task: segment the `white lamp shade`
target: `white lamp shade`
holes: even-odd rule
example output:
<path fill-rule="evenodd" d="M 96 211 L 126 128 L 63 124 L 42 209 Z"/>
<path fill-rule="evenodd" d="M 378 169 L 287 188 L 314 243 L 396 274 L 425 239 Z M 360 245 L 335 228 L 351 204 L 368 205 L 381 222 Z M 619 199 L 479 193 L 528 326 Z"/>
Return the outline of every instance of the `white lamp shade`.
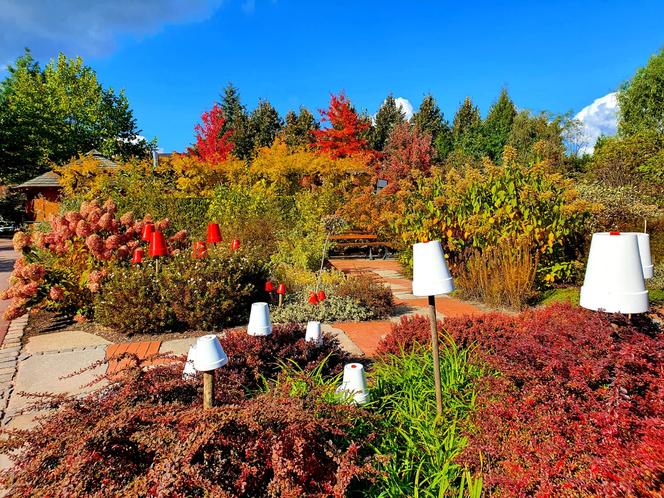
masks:
<path fill-rule="evenodd" d="M 622 232 L 625 234 L 631 234 L 636 235 L 639 248 L 640 259 L 643 272 L 645 279 L 653 278 L 654 274 L 654 266 L 652 262 L 650 247 L 650 239 L 648 233 L 636 232 Z"/>
<path fill-rule="evenodd" d="M 645 288 L 645 284 L 637 235 L 628 233 L 613 234 L 607 233 L 595 233 L 592 238 L 584 282 L 580 295 L 580 305 L 585 308 L 613 313 L 642 313 L 648 311 L 648 293 Z"/>
<path fill-rule="evenodd" d="M 357 404 L 365 404 L 368 400 L 368 394 L 366 388 L 366 378 L 363 365 L 358 363 L 345 364 L 342 385 L 337 388 L 337 393 L 344 393 L 352 398 L 353 402 Z"/>
<path fill-rule="evenodd" d="M 224 351 L 216 335 L 206 335 L 199 338 L 195 346 L 194 357 L 194 368 L 198 371 L 210 371 L 222 367 L 228 363 L 228 357 Z"/>
<path fill-rule="evenodd" d="M 323 340 L 321 327 L 321 323 L 318 321 L 309 321 L 306 328 L 305 339 L 306 342 L 311 342 L 319 346 L 323 344 Z"/>
<path fill-rule="evenodd" d="M 196 373 L 196 370 L 194 366 L 194 360 L 196 352 L 196 343 L 190 346 L 185 364 L 183 371 L 182 378 L 185 380 L 194 377 Z"/>
<path fill-rule="evenodd" d="M 453 280 L 446 262 L 440 241 L 436 240 L 431 242 L 419 243 L 414 244 L 413 249 L 413 270 L 412 293 L 416 296 L 431 296 L 450 293 L 454 290 Z"/>
<path fill-rule="evenodd" d="M 272 334 L 272 327 L 270 319 L 269 307 L 267 303 L 261 302 L 253 303 L 251 308 L 248 329 L 248 334 L 254 336 L 267 336 Z"/>

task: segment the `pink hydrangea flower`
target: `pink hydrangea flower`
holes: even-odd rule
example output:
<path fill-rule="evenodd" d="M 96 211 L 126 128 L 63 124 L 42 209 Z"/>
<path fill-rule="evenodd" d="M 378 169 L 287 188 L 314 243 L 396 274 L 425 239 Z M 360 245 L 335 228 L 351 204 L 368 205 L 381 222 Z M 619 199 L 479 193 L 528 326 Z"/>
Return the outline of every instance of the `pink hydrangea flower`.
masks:
<path fill-rule="evenodd" d="M 34 297 L 37 293 L 39 289 L 39 285 L 35 282 L 30 282 L 14 290 L 14 297 L 19 297 L 27 299 Z"/>
<path fill-rule="evenodd" d="M 115 235 L 111 235 L 106 239 L 105 244 L 105 248 L 109 250 L 114 250 L 118 248 L 121 244 L 122 242 L 122 238 L 120 235 L 114 234 Z"/>
<path fill-rule="evenodd" d="M 87 318 L 81 314 L 79 313 L 73 317 L 73 320 L 78 323 L 82 323 L 87 321 Z"/>
<path fill-rule="evenodd" d="M 80 220 L 77 224 L 76 229 L 76 235 L 80 237 L 85 238 L 89 237 L 92 233 L 92 226 L 88 221 L 84 220 Z"/>
<path fill-rule="evenodd" d="M 107 270 L 97 270 L 90 272 L 87 282 L 87 287 L 91 292 L 95 293 L 99 291 L 101 287 L 101 284 L 107 275 Z"/>
<path fill-rule="evenodd" d="M 14 235 L 12 240 L 15 251 L 20 252 L 29 247 L 31 243 L 31 239 L 29 235 L 21 231 L 17 231 Z"/>
<path fill-rule="evenodd" d="M 116 255 L 117 259 L 121 260 L 125 259 L 129 256 L 130 252 L 130 251 L 127 245 L 123 245 L 117 248 Z"/>
<path fill-rule="evenodd" d="M 105 202 L 103 205 L 103 209 L 107 211 L 108 213 L 113 214 L 117 211 L 117 205 L 112 198 L 109 197 Z"/>
<path fill-rule="evenodd" d="M 92 225 L 96 225 L 99 221 L 102 215 L 102 213 L 100 208 L 91 208 L 86 218 Z"/>
<path fill-rule="evenodd" d="M 8 321 L 12 320 L 21 316 L 26 313 L 27 310 L 25 308 L 26 300 L 14 298 L 4 313 L 3 318 Z"/>
<path fill-rule="evenodd" d="M 156 223 L 156 229 L 163 232 L 164 231 L 169 227 L 170 223 L 170 222 L 168 218 L 164 218 Z"/>
<path fill-rule="evenodd" d="M 188 234 L 187 230 L 184 230 L 184 229 L 177 232 L 171 237 L 171 241 L 176 242 L 184 242 L 187 238 Z"/>
<path fill-rule="evenodd" d="M 35 282 L 39 281 L 45 276 L 46 270 L 44 266 L 40 264 L 36 263 L 32 263 L 24 267 L 21 272 L 21 276 L 25 279 Z"/>
<path fill-rule="evenodd" d="M 121 224 L 126 227 L 130 227 L 133 226 L 135 220 L 134 219 L 134 215 L 132 211 L 129 211 L 121 216 L 120 221 Z"/>
<path fill-rule="evenodd" d="M 97 225 L 99 229 L 108 231 L 112 229 L 113 225 L 113 215 L 109 213 L 104 213 L 99 219 L 97 223 Z"/>
<path fill-rule="evenodd" d="M 104 248 L 104 242 L 102 238 L 97 234 L 93 234 L 88 236 L 85 243 L 89 250 L 91 251 L 96 255 L 102 252 Z"/>
<path fill-rule="evenodd" d="M 56 285 L 52 287 L 51 288 L 49 292 L 49 298 L 54 301 L 58 302 L 64 300 L 64 290 L 61 286 Z"/>
<path fill-rule="evenodd" d="M 82 217 L 80 213 L 76 211 L 68 211 L 64 216 L 67 221 L 71 226 L 72 223 L 75 227 L 80 220 L 82 220 Z"/>

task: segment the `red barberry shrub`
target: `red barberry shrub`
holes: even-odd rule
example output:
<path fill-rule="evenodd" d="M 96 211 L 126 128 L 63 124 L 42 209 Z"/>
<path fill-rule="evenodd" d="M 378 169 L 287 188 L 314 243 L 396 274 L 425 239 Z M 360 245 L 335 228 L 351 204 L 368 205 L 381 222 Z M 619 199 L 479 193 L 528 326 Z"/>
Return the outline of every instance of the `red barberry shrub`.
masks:
<path fill-rule="evenodd" d="M 278 361 L 293 360 L 304 367 L 311 358 L 328 354 L 337 347 L 333 343 L 315 354 L 301 339 L 302 329 L 277 327 L 271 337 L 251 338 L 242 330 L 221 340 L 230 358 L 229 364 L 216 372 L 216 406 L 208 410 L 202 410 L 202 385 L 200 377 L 182 380 L 183 358 L 163 359 L 147 368 L 138 360 L 121 372 L 103 378 L 103 387 L 79 399 L 45 395 L 41 406 L 59 406 L 58 410 L 44 417 L 39 425 L 27 431 L 0 431 L 0 453 L 13 452 L 14 467 L 0 473 L 0 485 L 13 497 L 49 496 L 200 496 L 233 497 L 275 496 L 291 497 L 346 496 L 357 487 L 365 487 L 375 474 L 370 448 L 372 415 L 358 407 L 324 403 L 324 388 L 305 376 L 297 380 L 308 382 L 307 388 L 294 395 L 292 385 L 282 380 L 266 391 L 249 393 L 244 381 L 260 374 L 269 379 Z M 248 353 L 246 362 L 240 355 L 241 351 Z"/>
<path fill-rule="evenodd" d="M 272 377 L 280 371 L 283 362 L 288 362 L 306 371 L 310 371 L 318 366 L 325 360 L 323 371 L 324 375 L 340 373 L 345 362 L 349 361 L 349 356 L 339 346 L 338 342 L 332 338 L 326 337 L 322 346 L 318 347 L 304 341 L 305 330 L 303 325 L 297 324 L 274 325 L 272 334 L 268 337 L 257 337 L 248 335 L 245 329 L 236 329 L 228 331 L 221 341 L 224 348 L 229 357 L 228 369 L 238 372 L 240 383 L 248 389 L 254 389 L 261 385 L 265 377 Z"/>
<path fill-rule="evenodd" d="M 664 490 L 664 352 L 664 338 L 661 332 L 645 319 L 628 322 L 621 318 L 560 304 L 527 312 L 515 317 L 492 313 L 481 317 L 448 319 L 444 329 L 462 346 L 476 345 L 475 360 L 491 368 L 478 387 L 477 408 L 466 431 L 470 442 L 458 461 L 482 473 L 486 492 L 505 496 L 659 496 Z M 402 318 L 378 349 L 381 354 L 396 353 L 416 342 L 427 344 L 429 340 L 429 322 L 425 317 Z"/>

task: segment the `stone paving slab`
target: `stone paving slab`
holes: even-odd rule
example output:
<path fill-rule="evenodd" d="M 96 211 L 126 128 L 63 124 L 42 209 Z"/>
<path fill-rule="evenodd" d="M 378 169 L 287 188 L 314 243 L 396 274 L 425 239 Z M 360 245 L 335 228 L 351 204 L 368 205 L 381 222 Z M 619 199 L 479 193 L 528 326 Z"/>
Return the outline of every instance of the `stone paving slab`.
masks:
<path fill-rule="evenodd" d="M 24 351 L 28 353 L 32 353 L 61 350 L 65 348 L 70 349 L 76 349 L 94 346 L 103 346 L 111 344 L 111 342 L 99 336 L 81 331 L 71 330 L 66 331 L 37 335 L 29 338 L 25 347 Z"/>
<path fill-rule="evenodd" d="M 20 392 L 35 393 L 82 393 L 92 389 L 82 387 L 98 376 L 104 374 L 105 365 L 100 365 L 94 369 L 72 377 L 67 376 L 105 358 L 105 351 L 101 348 L 89 348 L 76 351 L 58 351 L 32 355 L 19 363 L 13 386 L 14 393 L 11 397 L 6 412 L 4 423 L 13 418 L 29 405 L 31 401 L 19 394 Z"/>
<path fill-rule="evenodd" d="M 179 339 L 167 341 L 163 342 L 159 351 L 160 353 L 169 354 L 174 354 L 178 355 L 183 354 L 187 354 L 190 346 L 196 342 L 198 338 L 196 337 L 190 337 L 192 338 Z"/>

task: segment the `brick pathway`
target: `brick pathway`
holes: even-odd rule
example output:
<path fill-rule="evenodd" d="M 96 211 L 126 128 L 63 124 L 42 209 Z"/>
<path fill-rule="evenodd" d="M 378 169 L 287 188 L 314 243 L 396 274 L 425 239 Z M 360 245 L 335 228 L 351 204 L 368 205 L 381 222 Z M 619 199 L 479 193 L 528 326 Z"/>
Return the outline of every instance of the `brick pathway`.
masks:
<path fill-rule="evenodd" d="M 111 374 L 122 370 L 132 363 L 129 358 L 118 359 L 121 356 L 127 354 L 135 355 L 139 359 L 144 359 L 155 354 L 159 351 L 161 345 L 161 341 L 147 341 L 145 342 L 128 342 L 108 345 L 106 351 L 106 359 L 109 360 L 108 365 L 107 373 Z"/>
<path fill-rule="evenodd" d="M 390 332 L 391 328 L 404 315 L 427 314 L 428 299 L 412 295 L 411 280 L 404 277 L 400 263 L 394 260 L 342 259 L 334 259 L 330 262 L 336 268 L 347 273 L 372 273 L 380 281 L 390 286 L 395 296 L 395 302 L 399 313 L 388 320 L 361 322 L 338 322 L 330 325 L 343 331 L 358 348 L 367 356 L 373 355 L 382 338 Z M 436 309 L 438 314 L 447 317 L 481 314 L 485 312 L 473 305 L 448 296 L 437 296 L 436 301 Z"/>
<path fill-rule="evenodd" d="M 15 262 L 19 255 L 14 251 L 11 239 L 0 239 L 0 290 L 5 290 L 8 286 L 8 280 L 13 268 Z M 0 301 L 0 344 L 2 344 L 10 323 L 2 319 L 2 315 L 9 304 L 9 301 Z"/>

